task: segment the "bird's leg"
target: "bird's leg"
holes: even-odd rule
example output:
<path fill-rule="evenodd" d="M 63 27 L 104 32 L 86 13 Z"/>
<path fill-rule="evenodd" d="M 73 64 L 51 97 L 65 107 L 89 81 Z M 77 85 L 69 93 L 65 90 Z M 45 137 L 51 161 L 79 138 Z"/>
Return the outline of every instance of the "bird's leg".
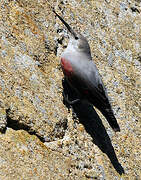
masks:
<path fill-rule="evenodd" d="M 63 93 L 64 100 L 70 105 L 73 105 L 79 102 L 80 100 L 81 99 L 76 99 L 71 101 L 71 100 L 68 99 L 68 94 Z"/>

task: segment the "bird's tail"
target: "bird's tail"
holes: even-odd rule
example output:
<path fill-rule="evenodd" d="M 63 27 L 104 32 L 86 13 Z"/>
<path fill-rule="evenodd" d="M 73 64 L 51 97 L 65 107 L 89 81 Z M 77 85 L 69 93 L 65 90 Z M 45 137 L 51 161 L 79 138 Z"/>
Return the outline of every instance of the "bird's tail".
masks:
<path fill-rule="evenodd" d="M 105 117 L 107 120 L 109 124 L 115 132 L 120 132 L 120 128 L 116 119 L 112 110 L 113 109 L 104 109 L 106 110 L 102 111 L 102 113 Z"/>

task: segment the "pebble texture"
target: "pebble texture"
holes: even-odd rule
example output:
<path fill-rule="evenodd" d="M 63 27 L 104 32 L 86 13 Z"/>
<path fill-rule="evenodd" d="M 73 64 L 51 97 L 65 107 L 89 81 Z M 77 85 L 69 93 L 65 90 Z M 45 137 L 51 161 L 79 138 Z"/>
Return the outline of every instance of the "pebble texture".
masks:
<path fill-rule="evenodd" d="M 22 0 L 14 1 L 4 0 L 0 2 L 0 112 L 0 142 L 1 146 L 0 151 L 0 179 L 4 180 L 15 179 L 95 179 L 103 180 L 132 179 L 141 180 L 141 114 L 141 4 L 141 0 L 97 0 L 93 1 L 81 0 L 60 1 L 32 0 Z M 75 106 L 73 110 L 78 116 L 74 120 L 72 110 L 69 111 L 63 103 L 62 90 L 63 92 L 62 80 L 63 76 L 59 63 L 60 55 L 68 42 L 68 33 L 58 18 L 56 18 L 50 8 L 50 4 L 54 7 L 57 12 L 76 30 L 80 31 L 88 39 L 91 49 L 93 58 L 99 70 L 108 91 L 115 115 L 121 128 L 121 132 L 116 134 L 111 129 L 105 119 L 98 111 L 94 111 L 92 107 L 81 104 L 81 107 Z M 123 166 L 125 174 L 120 176 Z"/>

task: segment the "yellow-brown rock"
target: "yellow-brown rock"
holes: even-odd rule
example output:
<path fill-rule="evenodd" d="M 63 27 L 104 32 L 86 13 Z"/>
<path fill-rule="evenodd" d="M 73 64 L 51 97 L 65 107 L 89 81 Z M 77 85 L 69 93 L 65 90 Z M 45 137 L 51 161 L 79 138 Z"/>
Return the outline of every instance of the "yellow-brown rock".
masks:
<path fill-rule="evenodd" d="M 63 75 L 60 68 L 59 61 L 60 55 L 68 41 L 67 32 L 61 22 L 56 18 L 51 10 L 51 6 L 75 29 L 79 30 L 88 39 L 91 49 L 93 58 L 100 72 L 109 93 L 115 114 L 121 128 L 121 132 L 115 135 L 102 115 L 98 112 L 109 135 L 118 159 L 125 171 L 125 175 L 122 175 L 123 179 L 140 179 L 141 177 L 141 113 L 141 25 L 141 2 L 132 0 L 128 1 L 114 0 L 97 0 L 93 1 L 79 0 L 62 1 L 30 0 L 22 0 L 14 1 L 4 0 L 0 2 L 0 129 L 1 133 L 0 138 L 0 179 L 4 180 L 15 179 L 44 179 L 104 179 L 111 180 L 120 178 L 109 159 L 100 149 L 94 139 L 92 132 L 96 133 L 96 129 L 89 131 L 88 127 L 79 123 L 79 119 L 73 120 L 72 115 L 63 104 L 62 99 L 62 82 Z M 109 141 L 110 150 L 112 151 L 112 146 Z M 104 140 L 100 143 L 105 143 Z"/>

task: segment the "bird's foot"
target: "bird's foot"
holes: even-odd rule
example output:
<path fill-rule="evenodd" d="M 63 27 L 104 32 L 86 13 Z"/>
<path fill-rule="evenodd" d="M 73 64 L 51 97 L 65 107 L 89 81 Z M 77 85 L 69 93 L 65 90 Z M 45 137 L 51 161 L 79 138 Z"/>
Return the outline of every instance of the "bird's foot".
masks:
<path fill-rule="evenodd" d="M 69 105 L 73 105 L 79 102 L 80 100 L 81 99 L 76 99 L 71 101 L 70 99 L 69 101 L 68 95 L 63 94 L 64 99 Z"/>

